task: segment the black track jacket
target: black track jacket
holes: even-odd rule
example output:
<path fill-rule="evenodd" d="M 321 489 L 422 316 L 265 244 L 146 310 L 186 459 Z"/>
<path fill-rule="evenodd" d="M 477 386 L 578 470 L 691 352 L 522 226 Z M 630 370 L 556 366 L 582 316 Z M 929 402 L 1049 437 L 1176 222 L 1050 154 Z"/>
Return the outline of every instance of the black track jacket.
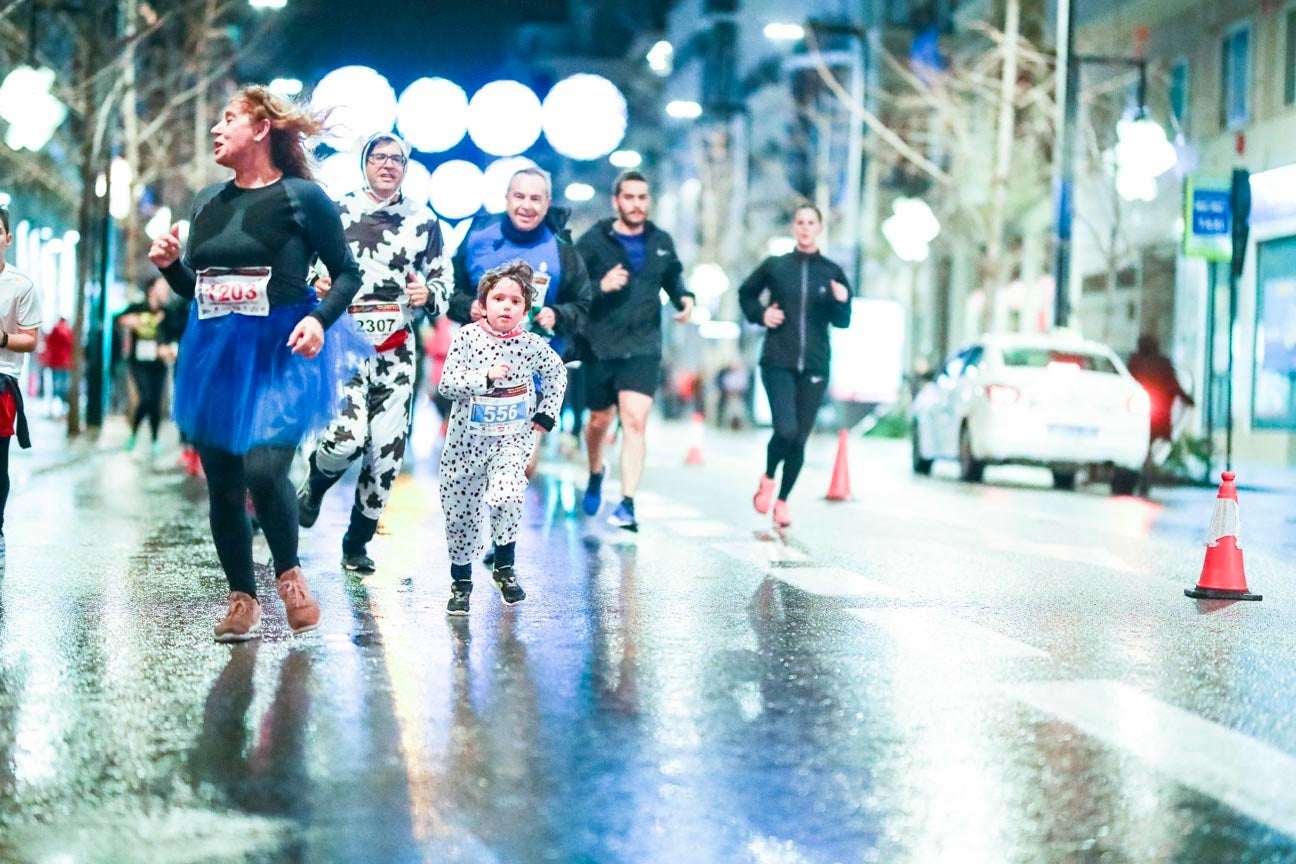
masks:
<path fill-rule="evenodd" d="M 829 325 L 844 329 L 850 325 L 851 311 L 850 297 L 846 303 L 837 302 L 829 282 L 835 280 L 849 287 L 844 271 L 835 263 L 817 252 L 810 254 L 794 251 L 784 255 L 767 257 L 739 288 L 739 301 L 745 317 L 754 324 L 764 325 L 763 317 L 767 306 L 777 303 L 786 317 L 780 326 L 766 332 L 760 365 L 827 375 L 830 365 Z M 769 298 L 765 303 L 761 296 L 766 290 Z"/>
<path fill-rule="evenodd" d="M 694 297 L 683 285 L 683 267 L 677 256 L 672 238 L 650 221 L 645 223 L 645 261 L 640 273 L 632 273 L 624 287 L 617 291 L 605 292 L 599 287 L 603 276 L 618 264 L 630 270 L 629 261 L 624 249 L 613 233 L 614 219 L 608 218 L 597 223 L 578 239 L 576 246 L 588 270 L 593 298 L 584 334 L 594 358 L 608 360 L 636 357 L 660 357 L 662 352 L 661 309 L 660 291 L 665 290 L 674 306 L 682 311 L 684 297 Z"/>

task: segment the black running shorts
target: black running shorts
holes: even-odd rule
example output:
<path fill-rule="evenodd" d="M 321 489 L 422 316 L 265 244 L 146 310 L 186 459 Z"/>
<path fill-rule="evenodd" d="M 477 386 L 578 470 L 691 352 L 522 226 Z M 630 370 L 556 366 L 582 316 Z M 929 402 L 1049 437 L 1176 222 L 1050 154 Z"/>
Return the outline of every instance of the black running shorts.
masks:
<path fill-rule="evenodd" d="M 584 363 L 587 406 L 592 411 L 601 411 L 618 405 L 618 393 L 625 391 L 637 392 L 652 397 L 656 392 L 660 377 L 661 359 L 654 356 L 636 356 L 617 360 L 591 360 Z"/>

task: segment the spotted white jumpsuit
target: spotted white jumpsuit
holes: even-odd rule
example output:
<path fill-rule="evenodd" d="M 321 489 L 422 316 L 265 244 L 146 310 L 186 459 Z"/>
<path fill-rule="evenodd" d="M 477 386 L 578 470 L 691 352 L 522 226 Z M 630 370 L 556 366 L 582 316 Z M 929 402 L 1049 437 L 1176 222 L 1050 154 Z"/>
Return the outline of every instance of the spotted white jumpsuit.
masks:
<path fill-rule="evenodd" d="M 517 535 L 527 483 L 525 471 L 535 441 L 532 420 L 549 429 L 562 404 L 566 383 L 566 369 L 559 355 L 540 336 L 524 331 L 504 336 L 495 335 L 484 321 L 462 327 L 454 336 L 442 374 L 440 391 L 453 402 L 440 471 L 440 494 L 451 563 L 463 565 L 475 561 L 484 550 L 481 528 L 483 503 L 491 508 L 491 537 L 496 546 L 513 542 Z M 509 413 L 509 423 L 486 423 L 492 413 L 482 414 L 482 403 L 520 399 L 525 395 L 526 411 Z M 486 381 L 487 368 L 506 363 L 510 370 L 508 378 L 494 383 Z M 534 377 L 539 375 L 543 396 L 536 408 Z M 506 434 L 490 434 L 504 429 Z"/>

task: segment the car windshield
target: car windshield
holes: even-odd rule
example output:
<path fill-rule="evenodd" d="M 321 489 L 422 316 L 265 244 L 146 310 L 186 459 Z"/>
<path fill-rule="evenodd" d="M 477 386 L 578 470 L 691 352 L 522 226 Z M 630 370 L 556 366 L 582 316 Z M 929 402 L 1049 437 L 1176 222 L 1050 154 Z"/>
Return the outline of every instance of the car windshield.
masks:
<path fill-rule="evenodd" d="M 1067 351 L 1037 347 L 1018 347 L 1002 349 L 1003 362 L 1008 367 L 1019 367 L 1071 370 L 1082 370 L 1114 374 L 1118 373 L 1116 367 L 1107 356 L 1081 351 Z"/>

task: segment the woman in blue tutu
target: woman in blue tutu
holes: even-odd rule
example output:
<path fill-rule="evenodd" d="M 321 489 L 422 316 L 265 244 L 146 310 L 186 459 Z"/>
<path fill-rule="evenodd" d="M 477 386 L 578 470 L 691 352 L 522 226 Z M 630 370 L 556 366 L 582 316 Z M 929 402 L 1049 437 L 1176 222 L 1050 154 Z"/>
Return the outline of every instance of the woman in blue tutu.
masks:
<path fill-rule="evenodd" d="M 230 588 L 227 613 L 214 630 L 217 641 L 243 641 L 255 636 L 261 617 L 252 565 L 252 531 L 245 503 L 249 493 L 271 551 L 278 591 L 294 634 L 315 628 L 321 610 L 309 591 L 298 560 L 298 512 L 289 471 L 297 444 L 307 435 L 323 429 L 340 407 L 343 385 L 374 349 L 345 312 L 360 283 L 360 272 L 346 241 L 336 207 L 312 179 L 304 140 L 321 130 L 321 120 L 261 86 L 247 86 L 234 96 L 213 128 L 215 162 L 235 172 L 233 180 L 203 188 L 195 200 L 187 246 L 182 257 L 178 226 L 155 241 L 148 255 L 177 293 L 194 301 L 175 372 L 176 425 L 197 447 L 209 485 L 211 533 Z M 307 285 L 308 268 L 317 255 L 333 279 L 332 292 L 320 303 Z"/>

